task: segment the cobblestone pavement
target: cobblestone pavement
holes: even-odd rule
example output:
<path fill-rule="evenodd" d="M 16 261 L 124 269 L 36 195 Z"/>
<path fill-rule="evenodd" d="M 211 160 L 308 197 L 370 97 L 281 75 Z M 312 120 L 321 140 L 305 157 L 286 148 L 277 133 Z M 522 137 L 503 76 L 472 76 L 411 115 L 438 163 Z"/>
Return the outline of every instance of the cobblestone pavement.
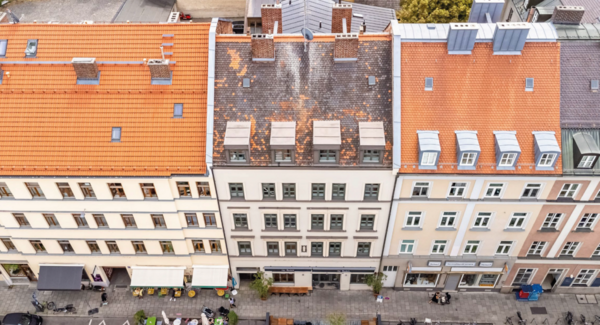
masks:
<path fill-rule="evenodd" d="M 264 319 L 266 312 L 276 317 L 293 318 L 297 320 L 312 320 L 325 319 L 327 315 L 333 312 L 344 312 L 349 319 L 372 319 L 378 312 L 384 321 L 396 322 L 400 319 L 406 321 L 410 318 L 415 318 L 420 321 L 427 317 L 434 321 L 462 323 L 473 322 L 503 324 L 507 316 L 513 316 L 516 325 L 516 312 L 520 311 L 525 319 L 532 325 L 533 320 L 540 325 L 548 318 L 548 325 L 564 325 L 564 314 L 570 310 L 578 321 L 580 313 L 591 321 L 600 311 L 598 304 L 579 304 L 574 294 L 543 294 L 538 302 L 517 302 L 513 294 L 485 293 L 454 293 L 451 304 L 443 306 L 428 303 L 428 293 L 384 290 L 384 297 L 389 297 L 382 303 L 377 303 L 369 291 L 353 291 L 315 290 L 311 296 L 272 296 L 266 301 L 261 301 L 247 288 L 241 288 L 236 297 L 238 307 L 236 311 L 241 319 Z M 133 298 L 129 291 L 108 292 L 109 306 L 101 307 L 99 313 L 94 317 L 131 317 L 136 311 L 143 309 L 147 315 L 160 316 L 163 309 L 169 317 L 187 317 L 198 318 L 203 305 L 216 310 L 221 306 L 228 307 L 227 301 L 217 296 L 213 290 L 205 289 L 195 298 L 180 298 L 175 301 L 163 297 L 147 296 L 142 299 Z M 100 293 L 92 291 L 79 291 L 77 292 L 39 292 L 38 297 L 39 302 L 54 301 L 59 308 L 69 303 L 74 304 L 78 311 L 78 316 L 87 316 L 87 310 L 100 306 Z M 33 288 L 15 286 L 14 288 L 0 287 L 0 313 L 34 311 L 30 302 Z M 543 315 L 532 315 L 529 307 L 546 307 L 548 314 Z M 600 295 L 595 296 L 600 302 Z"/>

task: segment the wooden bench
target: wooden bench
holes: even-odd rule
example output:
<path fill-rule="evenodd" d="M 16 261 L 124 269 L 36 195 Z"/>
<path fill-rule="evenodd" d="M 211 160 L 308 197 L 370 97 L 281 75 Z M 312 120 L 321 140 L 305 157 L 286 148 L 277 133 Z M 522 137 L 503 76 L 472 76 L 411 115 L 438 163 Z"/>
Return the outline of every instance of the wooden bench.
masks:
<path fill-rule="evenodd" d="M 293 295 L 298 296 L 302 295 L 303 296 L 308 294 L 310 289 L 311 288 L 305 287 L 277 287 L 279 286 L 273 287 L 273 286 L 269 288 L 269 293 L 270 291 L 271 295 L 279 294 L 280 297 L 282 294 L 286 294 L 289 296 Z"/>

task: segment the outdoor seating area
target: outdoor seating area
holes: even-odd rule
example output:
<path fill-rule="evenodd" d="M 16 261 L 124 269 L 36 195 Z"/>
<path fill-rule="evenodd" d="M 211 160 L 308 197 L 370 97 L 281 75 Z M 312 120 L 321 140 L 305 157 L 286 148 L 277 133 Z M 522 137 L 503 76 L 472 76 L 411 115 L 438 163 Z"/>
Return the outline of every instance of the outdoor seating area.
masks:
<path fill-rule="evenodd" d="M 312 288 L 306 287 L 275 287 L 271 286 L 269 289 L 269 294 L 274 295 L 279 294 L 280 297 L 282 294 L 286 294 L 289 296 L 293 295 L 296 296 L 307 296 Z"/>

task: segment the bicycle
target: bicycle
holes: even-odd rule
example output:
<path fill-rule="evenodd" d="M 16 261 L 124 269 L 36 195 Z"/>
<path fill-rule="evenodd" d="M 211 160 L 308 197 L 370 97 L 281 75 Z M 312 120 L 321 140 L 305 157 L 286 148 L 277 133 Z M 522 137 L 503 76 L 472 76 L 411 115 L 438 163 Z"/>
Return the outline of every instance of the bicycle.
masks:
<path fill-rule="evenodd" d="M 513 325 L 513 322 L 511 316 L 507 316 L 509 317 L 506 317 L 505 324 L 508 325 Z"/>
<path fill-rule="evenodd" d="M 582 314 L 580 316 L 581 324 L 584 325 L 592 325 L 586 321 L 586 317 Z"/>
<path fill-rule="evenodd" d="M 569 310 L 566 315 L 565 320 L 567 325 L 573 325 L 573 315 Z"/>
<path fill-rule="evenodd" d="M 517 315 L 519 319 L 518 322 L 521 325 L 526 325 L 528 321 L 523 319 L 521 314 L 520 311 L 517 311 Z"/>

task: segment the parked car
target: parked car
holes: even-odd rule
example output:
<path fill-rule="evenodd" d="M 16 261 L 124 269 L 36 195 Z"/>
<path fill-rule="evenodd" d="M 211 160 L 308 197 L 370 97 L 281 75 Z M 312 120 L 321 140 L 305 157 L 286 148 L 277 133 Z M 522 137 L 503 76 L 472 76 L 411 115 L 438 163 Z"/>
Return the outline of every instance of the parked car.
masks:
<path fill-rule="evenodd" d="M 1 324 L 8 325 L 42 325 L 43 321 L 42 317 L 28 313 L 12 313 L 6 315 L 3 320 Z"/>

